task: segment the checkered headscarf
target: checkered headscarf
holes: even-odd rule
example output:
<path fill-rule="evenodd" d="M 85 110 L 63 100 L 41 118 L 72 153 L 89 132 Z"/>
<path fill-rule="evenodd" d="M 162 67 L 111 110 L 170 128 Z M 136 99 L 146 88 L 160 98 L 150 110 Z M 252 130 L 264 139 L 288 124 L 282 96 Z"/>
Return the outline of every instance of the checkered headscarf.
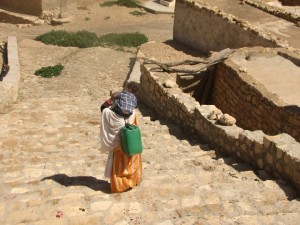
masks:
<path fill-rule="evenodd" d="M 115 100 L 115 102 L 124 113 L 129 114 L 127 113 L 132 114 L 133 112 L 133 111 L 137 105 L 137 100 L 134 94 L 126 91 L 121 91 L 117 96 Z"/>

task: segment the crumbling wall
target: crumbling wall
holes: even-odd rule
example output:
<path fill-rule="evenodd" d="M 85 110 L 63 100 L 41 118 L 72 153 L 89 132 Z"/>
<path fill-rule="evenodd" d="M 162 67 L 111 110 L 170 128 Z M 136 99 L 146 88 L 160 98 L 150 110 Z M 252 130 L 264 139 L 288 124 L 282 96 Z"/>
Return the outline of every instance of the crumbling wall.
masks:
<path fill-rule="evenodd" d="M 214 83 L 211 94 L 211 103 L 217 106 L 224 113 L 228 113 L 237 119 L 237 124 L 245 129 L 254 130 L 262 130 L 266 133 L 272 135 L 283 133 L 287 133 L 300 142 L 300 109 L 296 110 L 290 109 L 286 104 L 279 100 L 277 96 L 267 91 L 264 87 L 253 80 L 249 74 L 238 70 L 240 69 L 228 60 L 226 63 L 220 64 L 217 67 Z"/>
<path fill-rule="evenodd" d="M 139 100 L 151 108 L 162 118 L 168 119 L 179 125 L 186 131 L 198 136 L 202 141 L 206 141 L 215 149 L 237 157 L 251 164 L 257 168 L 266 170 L 275 176 L 279 178 L 285 179 L 291 182 L 300 190 L 300 144 L 287 134 L 282 134 L 274 136 L 265 135 L 262 131 L 247 131 L 235 125 L 229 126 L 219 125 L 216 120 L 209 120 L 208 115 L 218 109 L 213 105 L 201 105 L 193 98 L 187 94 L 183 93 L 178 86 L 167 88 L 164 85 L 164 81 L 173 77 L 165 73 L 157 73 L 150 72 L 151 66 L 141 64 L 141 74 L 139 95 Z"/>
<path fill-rule="evenodd" d="M 173 39 L 208 54 L 209 51 L 220 51 L 226 48 L 230 48 L 234 49 L 244 47 L 251 47 L 255 46 L 272 47 L 281 46 L 285 44 L 261 30 L 258 30 L 247 23 L 231 15 L 228 15 L 216 9 L 209 8 L 209 7 L 199 3 L 188 0 L 177 0 L 175 10 L 174 20 Z"/>

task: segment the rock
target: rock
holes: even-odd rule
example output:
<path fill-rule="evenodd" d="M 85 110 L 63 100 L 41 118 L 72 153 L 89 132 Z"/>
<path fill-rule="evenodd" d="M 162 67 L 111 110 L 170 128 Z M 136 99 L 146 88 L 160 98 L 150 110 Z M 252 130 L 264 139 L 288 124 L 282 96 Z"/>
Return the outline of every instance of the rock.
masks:
<path fill-rule="evenodd" d="M 70 23 L 71 21 L 71 17 L 66 17 L 68 18 L 53 18 L 51 21 L 51 25 L 61 25 L 65 23 Z"/>
<path fill-rule="evenodd" d="M 40 14 L 40 19 L 45 20 L 51 20 L 55 15 L 55 13 L 51 11 L 43 11 L 41 15 Z"/>
<path fill-rule="evenodd" d="M 243 67 L 240 67 L 239 70 L 241 72 L 245 72 L 246 74 L 247 70 L 247 69 Z"/>
<path fill-rule="evenodd" d="M 215 110 L 214 110 L 206 117 L 210 120 L 216 120 L 220 119 L 220 118 L 222 115 L 223 114 L 221 110 L 217 109 Z"/>
<path fill-rule="evenodd" d="M 219 122 L 224 125 L 231 126 L 235 124 L 236 123 L 236 119 L 228 114 L 224 114 L 220 117 Z"/>
<path fill-rule="evenodd" d="M 164 87 L 168 88 L 172 88 L 177 86 L 177 84 L 173 81 L 169 80 L 165 80 L 167 81 L 164 83 Z"/>
<path fill-rule="evenodd" d="M 45 21 L 41 19 L 38 19 L 34 21 L 33 24 L 36 25 L 42 25 L 46 22 Z"/>

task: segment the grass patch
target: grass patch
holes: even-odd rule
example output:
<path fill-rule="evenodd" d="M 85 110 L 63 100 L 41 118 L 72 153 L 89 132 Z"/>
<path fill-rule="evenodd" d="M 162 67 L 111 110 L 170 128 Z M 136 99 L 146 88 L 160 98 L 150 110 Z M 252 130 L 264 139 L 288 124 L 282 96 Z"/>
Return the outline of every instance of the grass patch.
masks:
<path fill-rule="evenodd" d="M 140 2 L 136 0 L 117 0 L 115 1 L 107 1 L 103 3 L 99 4 L 102 7 L 110 7 L 115 5 L 124 6 L 130 8 L 137 8 L 139 7 L 138 3 Z"/>
<path fill-rule="evenodd" d="M 35 40 L 40 41 L 46 44 L 48 44 L 67 47 L 77 47 L 81 48 L 94 47 L 99 45 L 98 40 L 98 36 L 94 33 L 86 31 L 70 32 L 68 32 L 63 30 L 60 30 L 56 31 L 51 31 L 47 33 L 37 36 Z"/>
<path fill-rule="evenodd" d="M 112 46 L 116 45 L 122 47 L 136 47 L 148 41 L 148 38 L 143 34 L 141 34 L 137 32 L 133 33 L 126 33 L 118 34 L 112 33 L 104 35 L 100 37 L 99 38 L 99 42 L 102 44 L 100 45 L 108 46 Z"/>
<path fill-rule="evenodd" d="M 142 16 L 147 14 L 144 12 L 138 11 L 136 10 L 129 13 L 135 16 Z"/>
<path fill-rule="evenodd" d="M 117 1 L 119 6 L 124 6 L 130 8 L 135 8 L 139 7 L 138 5 L 138 1 L 134 0 L 119 0 Z"/>
<path fill-rule="evenodd" d="M 102 7 L 110 7 L 116 5 L 118 5 L 117 1 L 107 1 L 103 3 L 98 4 Z"/>
<path fill-rule="evenodd" d="M 54 66 L 42 67 L 42 68 L 35 71 L 35 75 L 47 78 L 50 78 L 55 76 L 59 76 L 61 73 L 61 72 L 64 68 L 64 66 L 60 64 L 58 64 Z"/>
<path fill-rule="evenodd" d="M 133 33 L 123 33 L 119 34 L 113 33 L 107 34 L 99 37 L 95 34 L 87 31 L 69 32 L 61 30 L 56 31 L 51 31 L 46 33 L 39 36 L 34 40 L 40 41 L 46 44 L 68 47 L 76 47 L 83 48 L 101 46 L 109 46 L 132 47 L 136 47 L 148 41 L 148 37 L 143 34 L 137 32 Z"/>

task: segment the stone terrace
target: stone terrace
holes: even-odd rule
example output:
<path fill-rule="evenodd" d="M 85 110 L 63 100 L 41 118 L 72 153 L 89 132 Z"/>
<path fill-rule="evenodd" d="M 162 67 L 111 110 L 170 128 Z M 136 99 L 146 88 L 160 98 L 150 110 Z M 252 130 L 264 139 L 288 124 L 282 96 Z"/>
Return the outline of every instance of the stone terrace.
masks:
<path fill-rule="evenodd" d="M 144 150 L 143 157 L 144 179 L 140 186 L 122 194 L 110 194 L 108 183 L 103 177 L 106 155 L 100 152 L 99 137 L 99 104 L 107 98 L 108 90 L 122 85 L 124 78 L 119 74 L 124 74 L 127 69 L 127 61 L 134 55 L 103 48 L 95 48 L 82 50 L 74 48 L 64 48 L 43 45 L 34 41 L 24 40 L 19 45 L 22 76 L 20 87 L 20 99 L 13 107 L 10 113 L 1 115 L 0 119 L 1 145 L 1 186 L 0 224 L 24 224 L 32 225 L 55 224 L 180 224 L 296 224 L 300 219 L 300 204 L 296 190 L 283 180 L 271 178 L 265 171 L 254 171 L 250 165 L 217 153 L 207 145 L 187 136 L 175 125 L 163 120 L 158 120 L 155 114 L 143 105 L 139 105 L 138 114 L 143 137 Z M 67 56 L 71 57 L 65 62 L 66 68 L 62 76 L 50 80 L 39 78 L 33 75 L 34 71 L 46 64 L 64 60 Z M 101 69 L 94 64 L 99 61 L 103 62 Z M 111 65 L 118 61 L 118 68 Z M 108 58 L 116 59 L 112 63 Z M 88 60 L 80 60 L 83 56 Z M 30 63 L 35 59 L 35 64 Z"/>
<path fill-rule="evenodd" d="M 129 69 L 129 63 L 136 55 L 104 48 L 79 49 L 48 46 L 25 38 L 19 42 L 19 49 L 21 72 L 21 81 L 19 89 L 19 99 L 8 114 L 0 114 L 0 169 L 0 200 L 0 224 L 36 225 L 57 224 L 91 225 L 114 224 L 167 224 L 297 224 L 300 219 L 300 210 L 299 193 L 292 185 L 280 179 L 275 179 L 262 170 L 256 170 L 248 164 L 217 152 L 206 144 L 189 136 L 173 123 L 159 119 L 152 110 L 141 104 L 138 108 L 139 121 L 143 136 L 144 151 L 143 158 L 144 179 L 141 185 L 128 192 L 117 194 L 109 194 L 109 186 L 103 175 L 106 155 L 100 152 L 99 133 L 100 104 L 107 98 L 109 90 L 122 86 Z M 33 75 L 35 70 L 61 61 L 66 66 L 62 76 L 51 79 L 42 79 Z"/>

